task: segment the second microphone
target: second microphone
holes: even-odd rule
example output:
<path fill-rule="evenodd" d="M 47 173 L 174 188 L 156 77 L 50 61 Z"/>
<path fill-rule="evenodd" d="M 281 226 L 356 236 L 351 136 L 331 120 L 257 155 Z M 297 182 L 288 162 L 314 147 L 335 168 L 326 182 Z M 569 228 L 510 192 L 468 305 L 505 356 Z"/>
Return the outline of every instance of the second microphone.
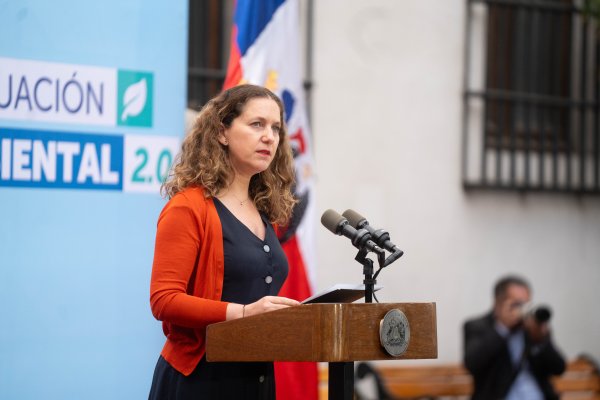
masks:
<path fill-rule="evenodd" d="M 352 227 L 347 219 L 332 209 L 328 209 L 323 214 L 321 218 L 321 222 L 328 230 L 337 235 L 343 235 L 350 239 L 353 245 L 359 249 L 365 249 L 369 251 L 381 254 L 384 253 L 383 249 L 379 246 L 371 239 L 371 235 L 367 229 L 356 229 Z"/>

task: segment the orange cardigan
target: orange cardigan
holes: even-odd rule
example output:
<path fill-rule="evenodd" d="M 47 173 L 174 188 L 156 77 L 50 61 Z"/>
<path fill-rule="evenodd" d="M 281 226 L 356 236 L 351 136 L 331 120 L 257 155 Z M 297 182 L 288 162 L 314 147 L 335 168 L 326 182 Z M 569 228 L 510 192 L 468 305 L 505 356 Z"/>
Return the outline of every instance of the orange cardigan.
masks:
<path fill-rule="evenodd" d="M 165 205 L 158 219 L 155 248 L 150 289 L 150 302 L 153 315 L 159 320 L 163 321 L 163 330 L 167 338 L 161 354 L 174 368 L 186 376 L 191 374 L 205 353 L 206 325 L 226 320 L 227 302 L 221 302 L 224 273 L 224 254 L 221 222 L 212 199 L 204 198 L 204 191 L 198 187 L 189 187 L 178 193 Z"/>

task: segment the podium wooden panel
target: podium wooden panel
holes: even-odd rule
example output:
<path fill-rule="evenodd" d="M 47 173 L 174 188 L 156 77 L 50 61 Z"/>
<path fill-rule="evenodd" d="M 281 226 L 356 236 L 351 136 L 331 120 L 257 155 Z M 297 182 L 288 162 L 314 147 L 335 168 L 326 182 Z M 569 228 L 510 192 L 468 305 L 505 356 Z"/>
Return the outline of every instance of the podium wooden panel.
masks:
<path fill-rule="evenodd" d="M 301 361 L 344 362 L 365 360 L 415 359 L 437 358 L 436 303 L 353 303 L 351 304 L 314 304 L 297 306 L 240 319 L 210 325 L 207 329 L 207 361 Z M 387 312 L 395 308 L 403 311 L 409 321 L 410 329 L 410 341 L 406 352 L 398 357 L 389 356 L 380 344 L 379 335 L 379 324 Z"/>
<path fill-rule="evenodd" d="M 206 360 L 210 362 L 221 361 L 304 361 L 329 362 L 329 400 L 351 400 L 353 396 L 354 375 L 353 362 L 370 360 L 415 359 L 437 358 L 437 332 L 435 303 L 382 303 L 345 304 L 313 304 L 297 306 L 240 319 L 210 325 L 207 329 Z M 398 357 L 390 356 L 380 344 L 379 331 L 380 324 L 386 313 L 392 309 L 399 309 L 406 315 L 410 328 L 410 340 L 406 351 Z"/>

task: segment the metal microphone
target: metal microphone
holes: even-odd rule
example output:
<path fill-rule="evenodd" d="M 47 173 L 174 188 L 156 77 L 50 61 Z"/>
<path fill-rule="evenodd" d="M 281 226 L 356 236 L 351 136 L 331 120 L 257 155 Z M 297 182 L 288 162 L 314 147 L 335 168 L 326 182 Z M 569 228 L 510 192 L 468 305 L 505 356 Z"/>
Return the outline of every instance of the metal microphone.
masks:
<path fill-rule="evenodd" d="M 391 242 L 389 233 L 382 229 L 375 229 L 371 227 L 365 217 L 352 209 L 348 209 L 342 214 L 348 220 L 351 225 L 357 229 L 364 229 L 371 234 L 372 240 L 378 245 L 391 253 L 393 253 L 385 260 L 385 265 L 388 265 L 403 255 L 403 251 L 397 247 L 394 243 Z"/>
<path fill-rule="evenodd" d="M 391 242 L 389 233 L 382 229 L 375 229 L 369 225 L 369 223 L 366 218 L 357 212 L 351 209 L 347 209 L 342 215 L 347 218 L 350 224 L 357 229 L 366 229 L 371 235 L 373 240 L 381 247 L 387 250 L 392 253 L 399 250 L 401 251 L 395 244 Z"/>
<path fill-rule="evenodd" d="M 380 254 L 384 254 L 384 250 L 371 240 L 371 234 L 365 229 L 356 229 L 350 225 L 348 220 L 332 209 L 328 209 L 323 214 L 321 218 L 321 222 L 328 230 L 337 235 L 343 235 L 350 239 L 354 246 L 359 249 L 363 249 Z"/>

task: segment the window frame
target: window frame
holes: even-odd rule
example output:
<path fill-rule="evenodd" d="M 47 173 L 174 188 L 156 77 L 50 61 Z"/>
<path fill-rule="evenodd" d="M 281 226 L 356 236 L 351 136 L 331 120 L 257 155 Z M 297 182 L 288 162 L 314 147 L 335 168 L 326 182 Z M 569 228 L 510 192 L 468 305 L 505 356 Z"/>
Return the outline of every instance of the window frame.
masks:
<path fill-rule="evenodd" d="M 597 24 L 585 16 L 578 0 L 467 0 L 467 11 L 465 35 L 465 74 L 464 78 L 462 182 L 465 189 L 498 189 L 525 192 L 564 192 L 584 194 L 600 194 L 600 155 L 599 110 L 600 32 Z M 518 48 L 496 50 L 495 43 L 501 35 L 508 35 L 512 42 L 527 46 L 529 50 L 546 50 L 553 45 L 553 36 L 537 34 L 538 38 L 518 37 L 514 25 L 498 24 L 498 10 L 510 10 L 517 15 L 528 15 L 539 19 L 543 15 L 559 14 L 568 19 L 556 37 L 564 44 L 545 53 L 558 55 L 557 64 L 543 70 L 553 75 L 548 87 L 559 85 L 559 91 L 552 92 L 528 82 L 526 86 L 499 84 L 493 75 L 498 67 L 495 61 L 500 56 L 504 56 L 504 76 L 514 80 L 515 65 L 523 67 L 532 80 L 540 80 L 542 66 L 526 63 L 536 61 L 535 53 L 529 60 L 517 59 Z M 515 116 L 517 108 L 522 115 L 517 127 Z M 474 81 L 479 68 L 481 75 L 478 86 Z M 473 62 L 479 49 L 479 63 Z"/>

